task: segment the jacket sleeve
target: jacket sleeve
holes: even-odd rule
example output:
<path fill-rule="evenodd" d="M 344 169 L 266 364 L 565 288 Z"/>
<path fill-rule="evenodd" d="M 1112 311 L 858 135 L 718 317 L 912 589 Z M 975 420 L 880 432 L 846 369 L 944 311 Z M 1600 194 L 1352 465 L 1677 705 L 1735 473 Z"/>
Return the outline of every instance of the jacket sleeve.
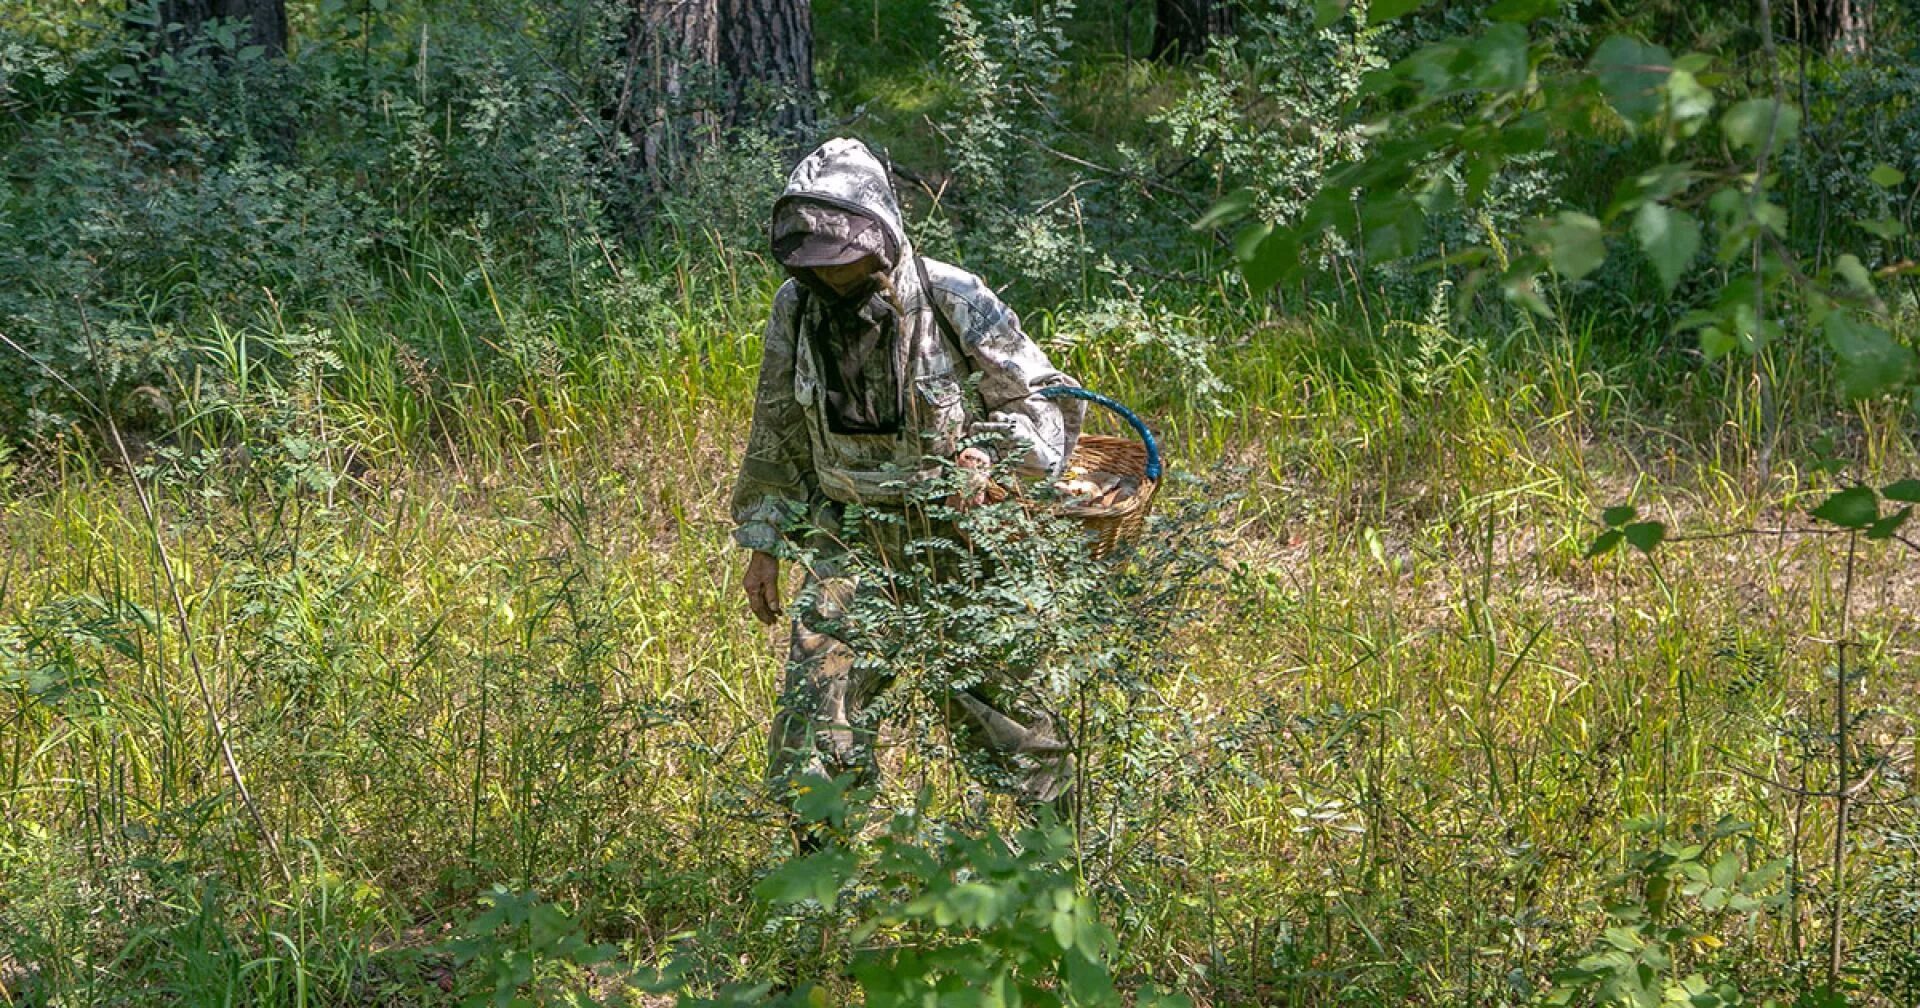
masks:
<path fill-rule="evenodd" d="M 798 305 L 797 286 L 790 280 L 777 292 L 765 333 L 750 434 L 731 500 L 731 514 L 736 527 L 732 535 L 740 547 L 774 553 L 793 522 L 805 514 L 814 490 L 811 444 L 804 413 L 794 397 L 795 336 L 794 319 Z"/>
<path fill-rule="evenodd" d="M 985 422 L 973 424 L 976 430 L 995 431 L 1006 439 L 1001 455 L 1018 454 L 1018 469 L 1029 476 L 1059 476 L 1081 428 L 1085 403 L 1076 399 L 1046 399 L 1037 393 L 1054 385 L 1078 385 L 1072 378 L 1055 368 L 1038 345 L 1024 331 L 1016 314 L 977 278 L 969 275 L 952 289 L 940 291 L 972 364 L 979 374 L 979 393 L 986 413 Z"/>

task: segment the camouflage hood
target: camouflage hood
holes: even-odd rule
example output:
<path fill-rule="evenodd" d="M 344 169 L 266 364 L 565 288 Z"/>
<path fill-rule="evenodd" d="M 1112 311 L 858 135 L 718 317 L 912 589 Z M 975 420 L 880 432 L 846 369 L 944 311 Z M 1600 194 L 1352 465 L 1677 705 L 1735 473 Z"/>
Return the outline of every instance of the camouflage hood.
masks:
<path fill-rule="evenodd" d="M 844 210 L 871 219 L 879 225 L 889 247 L 872 250 L 887 267 L 888 278 L 903 303 L 915 300 L 920 286 L 913 260 L 915 254 L 904 229 L 901 211 L 885 166 L 862 142 L 842 137 L 825 142 L 793 168 L 784 191 L 773 206 L 770 244 L 777 248 L 793 229 L 806 227 L 805 205 L 817 204 Z"/>

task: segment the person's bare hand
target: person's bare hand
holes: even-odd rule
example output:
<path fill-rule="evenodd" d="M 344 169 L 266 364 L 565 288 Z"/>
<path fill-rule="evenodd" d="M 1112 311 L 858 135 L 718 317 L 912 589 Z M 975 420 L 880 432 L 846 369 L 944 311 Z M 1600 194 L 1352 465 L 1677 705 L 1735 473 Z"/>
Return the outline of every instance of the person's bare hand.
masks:
<path fill-rule="evenodd" d="M 753 615 L 764 624 L 771 625 L 781 616 L 781 596 L 779 584 L 779 559 L 772 554 L 755 550 L 750 557 L 743 578 L 742 587 Z"/>
<path fill-rule="evenodd" d="M 957 510 L 965 510 L 983 504 L 988 480 L 986 470 L 991 469 L 991 459 L 979 448 L 969 447 L 962 450 L 955 458 L 956 465 L 967 470 L 967 488 L 965 492 L 949 495 L 945 504 Z"/>

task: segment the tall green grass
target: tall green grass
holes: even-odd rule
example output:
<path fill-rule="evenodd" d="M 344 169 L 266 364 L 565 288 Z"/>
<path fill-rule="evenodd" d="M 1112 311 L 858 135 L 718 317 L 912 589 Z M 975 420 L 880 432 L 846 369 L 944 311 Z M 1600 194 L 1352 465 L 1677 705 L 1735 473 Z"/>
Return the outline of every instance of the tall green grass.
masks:
<path fill-rule="evenodd" d="M 745 426 L 772 275 L 750 259 L 638 261 L 563 298 L 448 247 L 410 261 L 389 299 L 260 324 L 207 322 L 193 370 L 174 376 L 166 428 L 136 445 L 135 465 L 73 441 L 32 454 L 5 484 L 0 623 L 0 1004 L 317 1004 L 446 1002 L 436 941 L 493 884 L 538 890 L 637 962 L 692 949 L 699 984 L 831 967 L 837 953 L 748 895 L 784 843 L 781 820 L 757 784 L 779 644 L 743 614 L 724 504 Z M 1034 319 L 1082 381 L 1143 408 L 1164 434 L 1174 469 L 1240 489 L 1217 593 L 1178 637 L 1155 717 L 1201 739 L 1178 783 L 1124 799 L 1156 812 L 1125 853 L 1088 869 L 1134 970 L 1224 1002 L 1522 1003 L 1603 924 L 1635 817 L 1665 816 L 1664 839 L 1730 815 L 1753 823 L 1756 853 L 1793 857 L 1800 888 L 1782 912 L 1688 953 L 1701 968 L 1789 973 L 1815 955 L 1832 803 L 1784 788 L 1819 789 L 1842 555 L 1828 536 L 1706 540 L 1639 557 L 1582 558 L 1599 506 L 1629 499 L 1680 529 L 1789 524 L 1794 496 L 1818 484 L 1782 452 L 1760 481 L 1739 381 L 1624 352 L 1580 326 L 1402 324 L 1378 303 L 1286 315 L 1223 285 L 1174 306 L 1232 392 L 1221 404 L 1193 402 L 1149 347 L 1070 339 L 1073 316 Z M 1850 627 L 1889 802 L 1904 795 L 1911 577 L 1898 543 L 1864 551 Z M 1794 406 L 1853 436 L 1869 466 L 1897 469 L 1912 457 L 1889 415 L 1827 411 L 1817 389 Z M 1862 836 L 1901 829 L 1900 804 L 1863 809 Z M 245 808 L 215 733 L 225 734 L 260 821 Z M 157 524 L 143 518 L 134 484 L 155 500 Z"/>

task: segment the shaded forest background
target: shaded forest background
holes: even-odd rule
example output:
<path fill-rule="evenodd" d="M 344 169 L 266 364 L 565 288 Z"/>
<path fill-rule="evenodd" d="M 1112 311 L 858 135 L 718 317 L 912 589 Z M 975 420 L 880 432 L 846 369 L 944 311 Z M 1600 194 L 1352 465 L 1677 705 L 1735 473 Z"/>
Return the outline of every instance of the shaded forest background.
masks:
<path fill-rule="evenodd" d="M 1914 819 L 1914 423 L 1914 201 L 1920 193 L 1920 27 L 1907 7 L 1849 0 L 1740 4 L 1032 0 L 593 2 L 169 0 L 124 4 L 31 0 L 0 13 L 0 1005 L 669 1003 L 1910 1004 L 1920 988 L 1920 826 Z M 1086 747 L 1085 799 L 1073 823 L 1032 825 L 953 768 L 923 691 L 902 688 L 879 794 L 821 788 L 799 804 L 840 840 L 802 857 L 757 778 L 778 657 L 741 612 L 722 503 L 749 412 L 760 330 L 780 274 L 764 253 L 765 213 L 796 155 L 832 135 L 858 135 L 888 157 L 920 247 L 982 274 L 1069 372 L 1149 416 L 1177 473 L 1138 551 L 1096 568 L 1010 512 L 979 518 L 1017 560 L 964 598 L 902 606 L 874 636 L 909 685 L 1037 639 Z"/>

